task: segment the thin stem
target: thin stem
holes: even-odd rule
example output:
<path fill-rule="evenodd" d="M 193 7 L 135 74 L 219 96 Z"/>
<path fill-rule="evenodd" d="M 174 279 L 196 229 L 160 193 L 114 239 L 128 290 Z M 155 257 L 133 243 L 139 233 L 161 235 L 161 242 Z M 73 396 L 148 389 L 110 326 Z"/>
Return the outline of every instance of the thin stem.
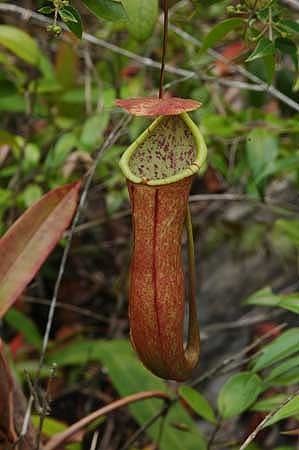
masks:
<path fill-rule="evenodd" d="M 266 333 L 249 345 L 244 348 L 240 351 L 224 359 L 218 364 L 205 372 L 197 378 L 192 381 L 189 385 L 192 387 L 196 387 L 204 381 L 209 379 L 216 374 L 225 367 L 234 362 L 241 357 L 245 355 L 250 351 L 258 347 L 268 339 L 268 337 L 275 335 L 276 332 L 281 330 L 285 328 L 287 324 L 283 322 L 283 324 L 277 326 L 272 329 Z"/>
<path fill-rule="evenodd" d="M 259 432 L 263 429 L 267 422 L 279 411 L 299 394 L 299 390 L 298 388 L 295 392 L 290 395 L 281 403 L 274 409 L 270 412 L 267 415 L 257 426 L 251 433 L 243 443 L 240 447 L 239 450 L 245 450 L 248 446 L 255 438 Z"/>
<path fill-rule="evenodd" d="M 35 377 L 34 385 L 36 392 L 38 389 L 41 370 L 44 364 L 45 357 L 52 327 L 56 308 L 59 291 L 69 254 L 73 238 L 74 230 L 76 227 L 80 218 L 81 212 L 84 207 L 89 189 L 91 185 L 94 174 L 103 152 L 117 141 L 123 129 L 127 126 L 131 119 L 125 115 L 112 130 L 106 140 L 97 151 L 92 165 L 85 176 L 85 181 L 80 198 L 78 207 L 73 220 L 67 242 L 62 257 L 57 278 L 55 283 L 54 290 L 49 310 L 45 333 L 44 334 L 42 348 L 38 366 Z M 33 397 L 31 393 L 28 404 L 23 424 L 22 430 L 20 435 L 20 439 L 24 437 L 27 433 L 30 416 L 33 403 Z"/>
<path fill-rule="evenodd" d="M 146 391 L 133 394 L 113 402 L 95 411 L 72 425 L 64 431 L 55 435 L 44 447 L 44 450 L 53 450 L 61 446 L 64 442 L 70 438 L 76 433 L 84 428 L 92 422 L 101 417 L 126 405 L 134 403 L 145 399 L 152 398 L 157 398 L 164 399 L 164 401 L 169 402 L 170 398 L 166 392 L 158 391 Z"/>
<path fill-rule="evenodd" d="M 293 100 L 274 87 L 268 85 L 262 80 L 241 66 L 234 64 L 222 55 L 212 49 L 206 52 L 215 59 L 222 61 L 227 64 L 236 72 L 241 74 L 254 83 L 252 88 L 248 85 L 239 85 L 240 89 L 245 89 L 260 90 L 268 93 L 287 105 L 295 111 L 299 112 L 299 103 Z M 135 61 L 139 64 L 148 67 L 160 69 L 162 65 L 148 57 L 144 57 L 87 33 L 83 33 L 83 40 L 87 41 L 96 46 L 102 47 L 115 53 L 120 54 Z M 9 12 L 20 15 L 22 20 L 26 21 L 33 20 L 42 26 L 51 24 L 52 22 L 49 18 L 43 15 L 16 5 L 7 3 L 4 4 L 0 3 L 0 11 Z M 202 79 L 202 76 L 193 71 L 171 66 L 166 64 L 164 69 L 168 72 L 183 77 L 191 76 L 198 79 Z M 202 45 L 200 41 L 181 29 L 172 24 L 168 24 L 168 28 L 172 30 L 183 39 L 198 47 Z M 59 25 L 63 30 L 67 30 L 67 26 L 63 23 L 59 21 Z M 285 3 L 290 3 L 297 0 L 281 0 Z M 219 84 L 224 84 L 220 78 Z M 226 80 L 225 83 L 226 85 L 229 80 Z"/>
<path fill-rule="evenodd" d="M 175 397 L 175 398 L 164 404 L 162 408 L 156 413 L 137 430 L 129 439 L 121 449 L 122 450 L 129 450 L 131 447 L 143 433 L 151 427 L 158 419 L 162 417 L 162 418 L 166 417 L 169 411 L 171 406 L 178 400 L 178 397 Z"/>
<path fill-rule="evenodd" d="M 159 98 L 161 99 L 163 96 L 163 88 L 165 73 L 165 68 L 166 54 L 167 48 L 168 28 L 168 0 L 163 0 L 164 17 L 163 34 L 163 46 L 161 64 L 160 78 L 159 87 Z"/>
<path fill-rule="evenodd" d="M 273 36 L 272 19 L 272 9 L 270 6 L 269 11 L 269 40 L 272 41 L 273 41 Z"/>

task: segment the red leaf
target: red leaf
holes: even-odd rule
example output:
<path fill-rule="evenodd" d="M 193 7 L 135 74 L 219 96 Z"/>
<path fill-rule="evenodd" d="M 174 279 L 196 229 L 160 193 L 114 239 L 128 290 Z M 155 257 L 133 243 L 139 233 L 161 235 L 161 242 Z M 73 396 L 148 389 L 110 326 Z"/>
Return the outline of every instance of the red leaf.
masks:
<path fill-rule="evenodd" d="M 116 100 L 116 105 L 117 105 L 125 109 L 132 114 L 136 116 L 150 116 L 173 115 L 177 115 L 183 112 L 195 110 L 201 106 L 201 103 L 195 100 L 175 97 L 158 99 L 160 98 L 151 98 L 143 97 L 141 98 L 136 98 L 120 100 Z"/>
<path fill-rule="evenodd" d="M 9 345 L 11 354 L 14 355 L 18 352 L 23 345 L 24 344 L 24 340 L 23 335 L 19 333 L 10 341 Z"/>
<path fill-rule="evenodd" d="M 232 70 L 232 66 L 231 68 L 229 62 L 232 62 L 246 51 L 246 46 L 242 41 L 238 41 L 232 43 L 228 45 L 221 51 L 221 55 L 227 59 L 228 63 L 218 60 L 216 62 L 217 74 L 221 76 L 228 75 Z"/>
<path fill-rule="evenodd" d="M 0 319 L 32 279 L 63 234 L 64 230 L 68 227 L 75 211 L 81 182 L 77 182 L 57 188 L 49 192 L 23 214 L 0 240 Z"/>

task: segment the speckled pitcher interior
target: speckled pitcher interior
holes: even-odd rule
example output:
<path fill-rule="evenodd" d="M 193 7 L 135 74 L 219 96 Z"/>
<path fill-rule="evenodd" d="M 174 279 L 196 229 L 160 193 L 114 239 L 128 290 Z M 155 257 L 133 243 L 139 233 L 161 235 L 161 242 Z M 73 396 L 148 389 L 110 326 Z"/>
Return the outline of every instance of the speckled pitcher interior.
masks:
<path fill-rule="evenodd" d="M 189 167 L 196 158 L 196 143 L 193 135 L 190 129 L 185 122 L 180 116 L 165 116 L 158 126 L 156 126 L 146 139 L 140 144 L 130 159 L 129 164 L 130 170 L 138 177 L 154 180 L 165 178 L 179 173 Z"/>

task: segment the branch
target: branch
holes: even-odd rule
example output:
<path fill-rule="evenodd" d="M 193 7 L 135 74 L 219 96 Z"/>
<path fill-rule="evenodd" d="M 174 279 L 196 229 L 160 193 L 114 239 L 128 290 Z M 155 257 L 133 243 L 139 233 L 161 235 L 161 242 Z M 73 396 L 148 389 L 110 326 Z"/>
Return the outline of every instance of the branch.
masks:
<path fill-rule="evenodd" d="M 156 422 L 160 417 L 165 417 L 167 414 L 169 410 L 171 405 L 177 400 L 175 398 L 174 400 L 170 400 L 169 403 L 164 405 L 147 421 L 130 437 L 121 449 L 122 450 L 129 450 L 136 441 L 144 432 L 150 428 L 152 424 Z"/>
<path fill-rule="evenodd" d="M 183 78 L 167 85 L 163 87 L 165 88 L 170 86 L 174 83 L 178 83 L 186 80 L 187 79 L 194 78 L 209 82 L 241 89 L 257 91 L 269 91 L 269 86 L 260 79 L 258 84 L 247 83 L 235 80 L 230 80 L 218 77 L 219 78 L 202 75 L 190 70 L 187 70 L 166 64 L 165 69 L 166 72 L 182 77 Z M 88 33 L 83 33 L 82 39 L 96 46 L 101 47 L 126 57 L 137 62 L 140 65 L 160 70 L 161 66 L 160 62 L 154 60 L 150 58 L 141 56 L 135 53 L 96 37 Z M 9 12 L 20 15 L 26 21 L 32 20 L 45 27 L 52 23 L 51 19 L 43 15 L 13 4 L 0 4 L 0 11 Z M 65 24 L 59 21 L 59 26 L 64 30 L 68 30 Z M 185 34 L 188 34 L 181 30 L 182 35 L 180 36 L 186 39 Z M 172 24 L 171 26 L 172 30 L 174 27 Z M 231 64 L 227 59 L 226 61 Z"/>
<path fill-rule="evenodd" d="M 142 392 L 130 395 L 126 397 L 113 402 L 103 407 L 92 413 L 75 423 L 66 430 L 56 435 L 45 445 L 44 450 L 54 450 L 83 428 L 85 427 L 98 418 L 124 406 L 133 403 L 146 399 L 151 398 L 158 398 L 163 399 L 168 402 L 170 398 L 168 394 L 162 391 L 149 391 L 145 392 Z"/>
<path fill-rule="evenodd" d="M 215 374 L 225 367 L 234 362 L 241 357 L 245 355 L 250 351 L 258 347 L 263 343 L 271 336 L 275 335 L 279 331 L 286 327 L 286 323 L 276 326 L 268 332 L 264 334 L 259 338 L 257 339 L 251 344 L 246 347 L 240 351 L 230 356 L 222 361 L 214 367 L 204 373 L 189 384 L 191 387 L 195 387 L 204 381 L 208 380 Z"/>
<path fill-rule="evenodd" d="M 257 426 L 251 433 L 244 442 L 239 449 L 240 450 L 245 450 L 252 441 L 254 440 L 257 435 L 262 429 L 268 420 L 269 420 L 279 411 L 288 403 L 293 399 L 299 394 L 299 389 L 297 389 L 294 393 L 290 395 L 281 403 L 266 416 Z"/>
<path fill-rule="evenodd" d="M 243 349 L 242 351 L 238 352 L 223 360 L 222 362 L 206 372 L 189 384 L 190 386 L 195 387 L 204 381 L 211 378 L 212 375 L 219 373 L 224 368 L 237 360 L 241 357 L 245 355 L 250 351 L 258 347 L 267 340 L 270 336 L 274 334 L 279 330 L 285 328 L 286 324 L 282 324 L 274 328 Z M 171 405 L 178 401 L 180 397 L 177 395 L 170 400 L 168 405 L 165 405 L 156 413 L 129 439 L 121 450 L 127 450 L 130 448 L 143 432 L 147 430 L 154 422 L 167 413 Z"/>
<path fill-rule="evenodd" d="M 67 238 L 67 242 L 62 257 L 56 282 L 54 287 L 54 291 L 49 310 L 48 316 L 39 363 L 39 364 L 34 382 L 34 387 L 38 386 L 41 370 L 43 366 L 54 318 L 54 314 L 56 309 L 58 295 L 61 283 L 64 273 L 75 229 L 77 225 L 86 201 L 88 191 L 98 164 L 103 153 L 107 149 L 117 141 L 124 128 L 127 126 L 131 119 L 131 116 L 124 116 L 112 130 L 106 140 L 97 152 L 93 163 L 85 177 L 85 181 L 80 198 L 78 207 L 72 223 L 70 232 Z M 25 416 L 25 418 L 31 415 L 30 414 L 33 402 L 33 398 L 31 394 Z M 24 420 L 22 431 L 20 437 L 21 437 L 27 434 L 26 420 Z M 43 416 L 41 416 L 40 421 L 43 421 Z"/>
<path fill-rule="evenodd" d="M 298 112 L 299 112 L 299 104 L 284 94 L 273 86 L 266 83 L 261 79 L 247 70 L 243 67 L 235 64 L 225 57 L 213 49 L 210 49 L 206 52 L 215 59 L 222 62 L 230 66 L 236 72 L 242 75 L 260 87 L 262 91 L 270 93 L 274 97 L 286 104 L 291 108 Z M 202 42 L 188 33 L 174 25 L 169 22 L 169 29 L 188 42 L 193 44 L 195 46 L 201 48 L 202 46 Z"/>
<path fill-rule="evenodd" d="M 95 172 L 103 152 L 117 141 L 123 129 L 127 126 L 131 119 L 131 116 L 125 116 L 113 129 L 104 143 L 98 151 L 91 167 L 85 177 L 85 181 L 80 198 L 79 203 L 71 228 L 67 243 L 64 250 L 61 262 L 57 279 L 55 284 L 54 291 L 48 317 L 39 364 L 38 375 L 43 364 L 51 330 L 55 308 L 60 287 L 71 245 L 74 232 L 85 204 L 88 192 Z"/>

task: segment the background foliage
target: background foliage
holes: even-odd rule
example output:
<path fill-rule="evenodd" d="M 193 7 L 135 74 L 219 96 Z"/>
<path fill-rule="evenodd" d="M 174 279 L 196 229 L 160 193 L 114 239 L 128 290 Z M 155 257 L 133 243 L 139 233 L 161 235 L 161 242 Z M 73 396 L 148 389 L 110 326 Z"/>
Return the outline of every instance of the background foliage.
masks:
<path fill-rule="evenodd" d="M 167 390 L 175 399 L 166 417 L 164 413 L 129 448 L 154 448 L 154 442 L 163 450 L 237 449 L 259 422 L 285 400 L 285 405 L 271 415 L 255 444 L 250 443 L 248 449 L 296 450 L 299 398 L 295 390 L 299 380 L 298 357 L 299 329 L 294 325 L 299 311 L 298 272 L 299 219 L 298 212 L 299 150 L 298 6 L 291 1 L 249 0 L 241 1 L 171 1 L 165 94 L 193 98 L 202 102 L 202 107 L 191 115 L 201 128 L 209 147 L 209 158 L 194 184 L 191 198 L 196 233 L 200 238 L 198 281 L 203 282 L 207 273 L 216 275 L 199 295 L 200 319 L 204 326 L 202 362 L 192 386 L 168 384 L 149 374 L 137 360 L 128 342 L 126 295 L 130 228 L 127 191 L 118 167 L 118 157 L 149 121 L 135 118 L 123 132 L 119 141 L 105 152 L 98 166 L 80 224 L 76 232 L 68 265 L 60 291 L 56 317 L 46 362 L 41 373 L 45 387 L 51 385 L 51 414 L 44 422 L 44 437 L 49 437 L 94 409 L 118 397 L 145 390 Z M 19 215 L 50 189 L 80 178 L 91 165 L 95 153 L 124 114 L 114 106 L 114 99 L 156 94 L 159 80 L 159 62 L 161 55 L 161 7 L 156 0 L 28 1 L 19 6 L 18 2 L 1 2 L 0 47 L 0 233 L 4 233 Z M 25 373 L 35 374 L 50 301 L 67 235 L 17 304 L 4 318 L 1 334 L 6 338 L 17 376 L 28 391 Z M 136 430 L 161 409 L 161 400 L 146 400 L 95 425 L 70 448 L 89 448 L 96 431 L 100 432 L 99 449 L 121 449 Z M 215 353 L 212 345 L 222 327 L 232 344 Z M 201 297 L 216 284 L 223 286 L 223 296 L 201 303 Z M 257 258 L 253 278 L 242 279 L 242 263 Z M 221 273 L 223 249 L 230 254 L 226 274 Z M 296 430 L 292 436 L 279 433 L 291 428 Z M 52 364 L 57 364 L 55 378 L 50 376 Z M 224 283 L 232 281 L 234 293 Z M 236 330 L 231 340 L 230 327 Z M 221 323 L 226 318 L 232 326 Z M 37 407 L 34 420 L 39 421 Z"/>

